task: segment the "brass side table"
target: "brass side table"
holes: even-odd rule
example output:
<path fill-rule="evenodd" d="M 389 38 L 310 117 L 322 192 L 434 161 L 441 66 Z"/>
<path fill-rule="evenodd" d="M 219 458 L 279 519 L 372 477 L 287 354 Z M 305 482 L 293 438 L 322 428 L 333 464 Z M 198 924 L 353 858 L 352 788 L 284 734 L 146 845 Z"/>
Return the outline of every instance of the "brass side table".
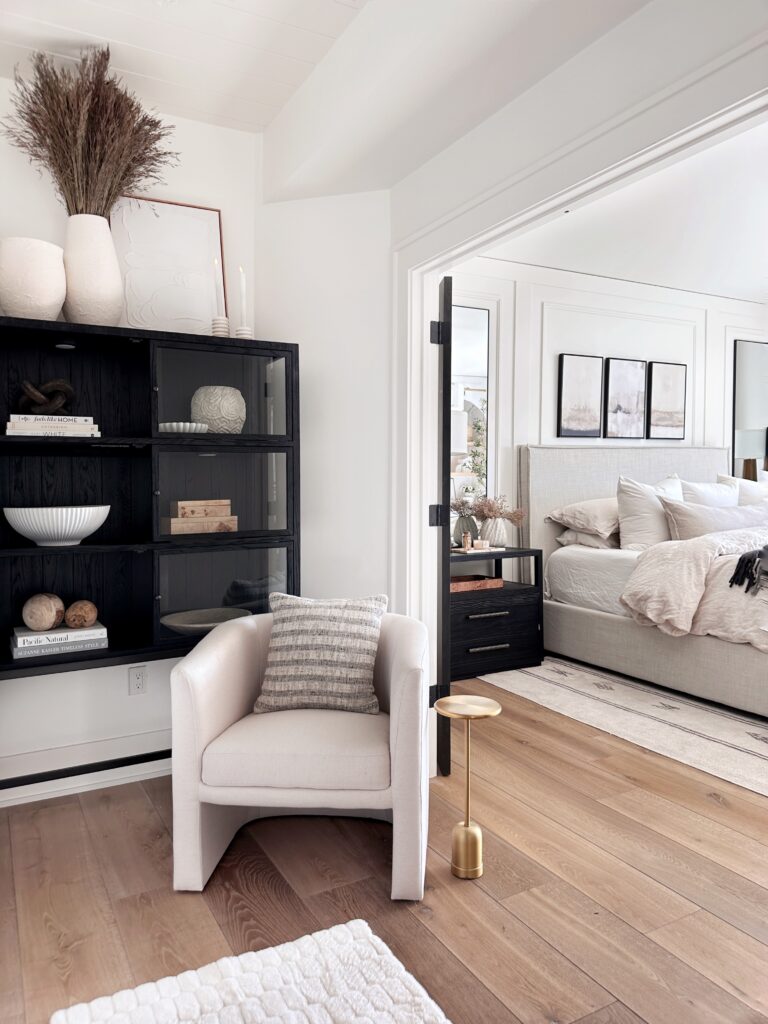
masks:
<path fill-rule="evenodd" d="M 496 701 L 488 697 L 458 694 L 440 698 L 434 703 L 435 711 L 448 718 L 464 719 L 465 723 L 465 819 L 454 826 L 452 834 L 452 856 L 451 869 L 453 874 L 460 878 L 477 878 L 483 874 L 483 851 L 482 832 L 480 826 L 470 820 L 471 737 L 471 721 L 493 717 L 500 714 L 503 707 Z"/>

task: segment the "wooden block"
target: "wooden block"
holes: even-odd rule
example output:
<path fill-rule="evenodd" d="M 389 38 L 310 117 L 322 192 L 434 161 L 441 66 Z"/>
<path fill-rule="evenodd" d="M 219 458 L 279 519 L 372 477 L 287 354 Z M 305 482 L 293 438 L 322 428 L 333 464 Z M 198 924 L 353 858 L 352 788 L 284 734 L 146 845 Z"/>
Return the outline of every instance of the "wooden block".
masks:
<path fill-rule="evenodd" d="M 190 500 L 174 501 L 170 503 L 170 517 L 185 518 L 203 518 L 214 517 L 219 518 L 231 515 L 231 499 L 209 499 L 207 500 Z"/>
<path fill-rule="evenodd" d="M 210 517 L 195 519 L 175 517 L 171 518 L 165 517 L 161 519 L 161 533 L 175 535 L 211 533 L 222 532 L 238 532 L 238 516 L 222 516 L 220 517 Z"/>

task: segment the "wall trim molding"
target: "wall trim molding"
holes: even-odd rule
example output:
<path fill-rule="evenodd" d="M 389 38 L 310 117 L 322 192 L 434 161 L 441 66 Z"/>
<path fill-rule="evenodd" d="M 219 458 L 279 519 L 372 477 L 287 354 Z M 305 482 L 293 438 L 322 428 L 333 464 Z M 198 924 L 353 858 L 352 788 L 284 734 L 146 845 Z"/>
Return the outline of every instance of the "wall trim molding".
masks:
<path fill-rule="evenodd" d="M 171 773 L 171 759 L 162 759 L 103 770 L 85 775 L 75 775 L 64 778 L 20 786 L 12 789 L 0 790 L 0 808 L 34 802 L 41 800 L 71 795 L 103 788 L 165 776 Z"/>

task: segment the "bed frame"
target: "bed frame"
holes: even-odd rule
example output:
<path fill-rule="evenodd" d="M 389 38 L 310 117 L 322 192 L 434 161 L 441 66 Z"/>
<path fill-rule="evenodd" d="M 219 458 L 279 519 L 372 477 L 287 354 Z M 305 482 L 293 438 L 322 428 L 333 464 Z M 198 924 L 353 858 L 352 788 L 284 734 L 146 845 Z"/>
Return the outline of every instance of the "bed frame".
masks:
<path fill-rule="evenodd" d="M 747 644 L 733 644 L 710 636 L 673 638 L 654 628 L 640 626 L 626 617 L 544 600 L 544 640 L 546 651 L 759 715 L 768 717 L 768 656 Z M 673 472 L 688 480 L 714 480 L 717 473 L 730 473 L 730 454 L 727 448 L 664 447 L 522 446 L 519 450 L 519 504 L 528 512 L 523 529 L 524 545 L 544 550 L 544 565 L 557 546 L 555 538 L 563 527 L 543 522 L 549 511 L 572 502 L 614 495 L 619 474 L 652 484 Z"/>

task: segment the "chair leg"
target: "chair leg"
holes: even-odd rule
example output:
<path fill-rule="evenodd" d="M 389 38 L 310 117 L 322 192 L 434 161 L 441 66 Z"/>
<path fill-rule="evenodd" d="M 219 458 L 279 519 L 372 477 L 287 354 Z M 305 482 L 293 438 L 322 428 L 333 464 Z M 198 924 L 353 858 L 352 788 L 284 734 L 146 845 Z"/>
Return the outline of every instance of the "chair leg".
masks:
<path fill-rule="evenodd" d="M 239 828 L 256 815 L 256 811 L 247 808 L 203 803 L 196 801 L 174 802 L 173 858 L 174 862 L 173 886 L 175 890 L 202 891 L 204 887 Z"/>
<path fill-rule="evenodd" d="M 391 900 L 422 900 L 424 893 L 428 828 L 428 797 L 424 792 L 422 801 L 412 798 L 404 808 L 396 803 L 393 809 L 392 885 Z"/>

